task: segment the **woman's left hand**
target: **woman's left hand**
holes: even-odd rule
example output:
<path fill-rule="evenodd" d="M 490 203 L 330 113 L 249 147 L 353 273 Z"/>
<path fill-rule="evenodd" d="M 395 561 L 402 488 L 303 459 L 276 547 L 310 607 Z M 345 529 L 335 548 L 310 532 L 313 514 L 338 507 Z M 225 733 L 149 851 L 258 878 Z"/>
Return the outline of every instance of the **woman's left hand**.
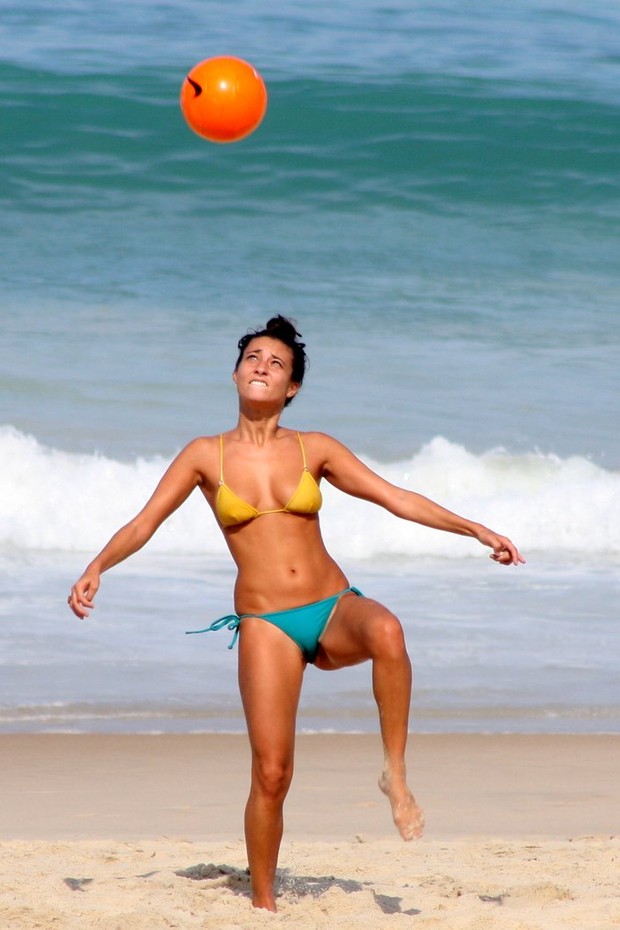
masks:
<path fill-rule="evenodd" d="M 490 558 L 502 565 L 512 565 L 525 564 L 525 560 L 521 555 L 516 547 L 509 538 L 501 536 L 486 528 L 482 528 L 482 532 L 478 534 L 478 538 L 481 543 L 488 546 L 494 550 Z"/>

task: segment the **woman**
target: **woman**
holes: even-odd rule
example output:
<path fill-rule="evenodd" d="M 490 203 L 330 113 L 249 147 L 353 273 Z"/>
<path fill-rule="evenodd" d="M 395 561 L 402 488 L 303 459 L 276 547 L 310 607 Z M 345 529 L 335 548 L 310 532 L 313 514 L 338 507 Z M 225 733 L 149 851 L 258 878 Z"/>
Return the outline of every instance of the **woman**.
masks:
<path fill-rule="evenodd" d="M 385 761 L 378 784 L 390 803 L 394 822 L 405 841 L 421 836 L 424 817 L 406 783 L 405 756 L 411 688 L 411 668 L 400 623 L 385 607 L 354 589 L 323 545 L 319 525 L 322 477 L 345 493 L 376 503 L 402 519 L 474 538 L 492 549 L 491 558 L 506 566 L 524 561 L 510 540 L 453 513 L 419 495 L 392 485 L 363 465 L 347 448 L 328 435 L 313 432 L 302 435 L 279 425 L 280 414 L 301 388 L 307 358 L 293 323 L 280 316 L 238 341 L 239 354 L 233 376 L 240 400 L 237 426 L 223 435 L 194 439 L 173 461 L 142 511 L 115 534 L 74 585 L 67 602 L 80 619 L 92 609 L 102 573 L 140 549 L 197 486 L 213 509 L 238 570 L 234 593 L 237 616 L 216 621 L 209 629 L 227 626 L 239 633 L 239 683 L 252 752 L 251 788 L 245 814 L 245 832 L 254 906 L 275 911 L 274 881 L 283 826 L 283 804 L 292 778 L 296 714 L 306 663 L 328 671 L 372 660 L 373 690 L 378 709 Z"/>

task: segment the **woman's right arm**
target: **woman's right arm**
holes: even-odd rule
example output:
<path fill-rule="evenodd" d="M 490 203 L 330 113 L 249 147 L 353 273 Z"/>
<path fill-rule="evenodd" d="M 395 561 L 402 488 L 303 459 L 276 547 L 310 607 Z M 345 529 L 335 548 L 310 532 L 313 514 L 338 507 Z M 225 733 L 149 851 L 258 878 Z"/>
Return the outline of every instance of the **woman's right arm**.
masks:
<path fill-rule="evenodd" d="M 123 561 L 144 546 L 163 522 L 186 500 L 194 489 L 205 481 L 205 461 L 209 459 L 210 439 L 197 439 L 184 448 L 174 460 L 163 476 L 153 494 L 144 507 L 133 519 L 115 533 L 101 551 L 90 563 L 82 575 L 73 586 L 67 602 L 72 610 L 80 619 L 85 618 L 94 606 L 93 600 L 100 586 L 100 577 L 103 572 Z"/>

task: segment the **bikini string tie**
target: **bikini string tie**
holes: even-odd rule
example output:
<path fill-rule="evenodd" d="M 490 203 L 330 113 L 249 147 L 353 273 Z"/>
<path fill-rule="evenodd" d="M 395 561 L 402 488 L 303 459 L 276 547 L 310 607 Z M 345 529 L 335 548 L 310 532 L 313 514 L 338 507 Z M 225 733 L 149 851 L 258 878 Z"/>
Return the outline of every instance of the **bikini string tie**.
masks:
<path fill-rule="evenodd" d="M 218 631 L 226 627 L 229 631 L 234 631 L 233 638 L 227 649 L 233 649 L 236 643 L 239 634 L 240 618 L 236 615 L 227 615 L 213 622 L 206 628 L 199 630 L 186 631 L 186 635 L 198 634 L 213 631 Z"/>

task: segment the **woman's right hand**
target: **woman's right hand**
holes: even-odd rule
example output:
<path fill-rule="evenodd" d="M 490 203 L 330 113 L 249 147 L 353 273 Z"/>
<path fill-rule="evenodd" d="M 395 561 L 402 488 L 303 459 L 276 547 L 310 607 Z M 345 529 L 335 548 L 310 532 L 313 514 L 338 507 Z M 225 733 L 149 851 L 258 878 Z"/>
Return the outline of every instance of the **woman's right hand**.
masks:
<path fill-rule="evenodd" d="M 205 444 L 213 461 L 211 468 L 216 475 L 217 452 L 216 437 L 195 439 L 183 449 L 168 468 L 145 507 L 128 523 L 119 529 L 89 565 L 83 574 L 73 586 L 67 600 L 69 607 L 78 618 L 83 619 L 89 616 L 89 611 L 94 608 L 94 597 L 100 587 L 100 574 L 124 560 L 144 546 L 164 520 L 168 517 L 181 505 L 204 478 Z"/>
<path fill-rule="evenodd" d="M 83 619 L 89 616 L 89 611 L 95 607 L 94 602 L 94 598 L 100 586 L 100 574 L 94 570 L 87 570 L 76 582 L 73 586 L 67 600 L 69 607 L 78 618 Z"/>

